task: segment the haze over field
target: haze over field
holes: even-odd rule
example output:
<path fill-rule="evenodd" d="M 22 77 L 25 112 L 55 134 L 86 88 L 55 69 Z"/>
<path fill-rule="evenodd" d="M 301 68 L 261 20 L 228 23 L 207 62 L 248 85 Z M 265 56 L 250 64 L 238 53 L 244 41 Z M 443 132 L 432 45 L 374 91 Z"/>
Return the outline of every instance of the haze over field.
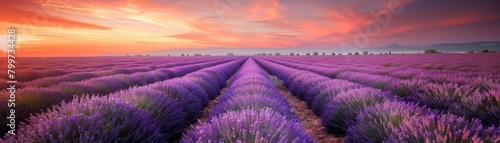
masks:
<path fill-rule="evenodd" d="M 390 45 L 421 46 L 445 43 L 466 43 L 482 41 L 500 41 L 500 9 L 496 0 L 483 0 L 479 1 L 461 0 L 426 1 L 422 0 L 361 0 L 357 1 L 335 0 L 290 1 L 270 0 L 126 0 L 105 1 L 89 0 L 18 0 L 0 6 L 0 13 L 4 13 L 0 21 L 0 29 L 16 28 L 18 36 L 17 44 L 18 56 L 85 56 L 146 54 L 176 50 L 203 49 L 209 54 L 213 51 L 220 52 L 215 54 L 224 54 L 228 52 L 248 53 L 247 51 L 295 51 L 341 51 L 347 48 L 360 49 L 385 47 Z M 404 48 L 399 48 L 401 52 L 413 52 Z M 2 31 L 0 37 L 6 38 L 6 32 Z M 3 39 L 0 44 L 7 45 Z M 497 44 L 492 48 L 498 48 Z"/>

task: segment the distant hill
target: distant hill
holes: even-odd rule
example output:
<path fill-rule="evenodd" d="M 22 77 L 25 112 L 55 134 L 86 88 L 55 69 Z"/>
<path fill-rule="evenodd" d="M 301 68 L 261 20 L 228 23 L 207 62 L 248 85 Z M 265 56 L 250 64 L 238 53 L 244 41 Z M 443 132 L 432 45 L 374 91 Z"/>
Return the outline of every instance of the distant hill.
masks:
<path fill-rule="evenodd" d="M 430 45 L 416 46 L 409 46 L 394 44 L 386 46 L 381 47 L 365 48 L 309 48 L 305 47 L 301 48 L 255 48 L 251 47 L 243 48 L 229 48 L 219 47 L 197 48 L 189 48 L 166 50 L 162 50 L 152 51 L 145 53 L 139 53 L 145 55 L 159 55 L 164 56 L 169 55 L 174 56 L 178 56 L 182 54 L 188 54 L 192 55 L 196 54 L 209 55 L 225 55 L 228 53 L 232 53 L 236 55 L 250 55 L 262 53 L 271 53 L 273 54 L 278 52 L 282 54 L 298 53 L 302 55 L 309 53 L 318 52 L 320 56 L 323 52 L 327 55 L 331 55 L 332 52 L 345 54 L 349 52 L 358 52 L 367 51 L 375 54 L 382 53 L 386 53 L 390 51 L 393 53 L 422 53 L 426 49 L 434 49 L 439 52 L 450 53 L 457 53 L 467 51 L 473 51 L 478 52 L 483 49 L 493 50 L 496 51 L 500 51 L 500 41 L 493 41 L 491 42 L 482 42 L 460 43 L 447 43 Z"/>
<path fill-rule="evenodd" d="M 478 52 L 483 49 L 493 50 L 496 51 L 500 51 L 500 41 L 496 41 L 492 42 L 483 42 L 461 43 L 447 43 L 431 45 L 417 46 L 404 46 L 395 44 L 383 47 L 369 48 L 368 51 L 383 51 L 402 52 L 422 52 L 426 49 L 434 49 L 440 52 L 453 53 L 467 51 L 473 51 Z"/>

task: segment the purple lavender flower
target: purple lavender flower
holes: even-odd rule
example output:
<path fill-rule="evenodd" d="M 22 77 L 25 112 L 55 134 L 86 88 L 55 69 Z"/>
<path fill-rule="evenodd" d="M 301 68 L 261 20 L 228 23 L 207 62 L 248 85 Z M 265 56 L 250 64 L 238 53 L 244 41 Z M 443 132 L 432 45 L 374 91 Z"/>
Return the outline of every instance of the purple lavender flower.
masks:
<path fill-rule="evenodd" d="M 496 91 L 481 92 L 477 92 L 473 93 L 473 95 L 465 97 L 458 103 L 452 105 L 449 111 L 454 114 L 466 117 L 466 119 L 478 118 L 482 121 L 483 125 L 500 125 L 500 90 L 494 90 Z"/>
<path fill-rule="evenodd" d="M 351 89 L 359 87 L 359 84 L 357 84 L 349 82 L 341 82 L 339 83 L 344 83 L 346 84 L 341 84 L 328 86 L 324 89 L 320 91 L 320 93 L 314 97 L 314 100 L 311 105 L 311 109 L 318 115 L 322 115 L 324 111 L 324 109 L 327 103 L 327 100 L 328 98 L 337 96 L 338 94 Z"/>
<path fill-rule="evenodd" d="M 68 83 L 63 83 L 56 85 L 58 86 L 53 86 L 53 88 L 58 89 L 59 89 L 59 91 L 65 94 L 73 96 L 73 95 L 80 96 L 86 94 L 92 94 L 97 93 L 98 88 L 97 88 L 93 85 L 91 85 L 87 82 L 66 82 Z"/>
<path fill-rule="evenodd" d="M 389 135 L 395 133 L 395 128 L 400 126 L 402 121 L 432 113 L 430 110 L 420 107 L 416 104 L 412 104 L 404 102 L 396 101 L 386 101 L 384 103 L 366 107 L 365 110 L 360 111 L 356 119 L 356 124 L 350 126 L 347 130 L 346 142 L 380 142 L 388 139 Z"/>
<path fill-rule="evenodd" d="M 210 74 L 205 73 L 206 70 L 201 70 L 203 71 L 200 71 L 188 74 L 189 75 L 183 76 L 186 78 L 198 78 L 203 79 L 203 80 L 211 83 L 212 88 L 219 89 L 220 89 L 225 86 L 225 79 L 218 79 L 209 75 Z M 223 80 L 224 81 L 222 85 L 220 81 L 221 80 Z"/>
<path fill-rule="evenodd" d="M 147 88 L 135 88 L 129 90 L 123 91 L 110 95 L 109 94 L 109 98 L 120 99 L 126 102 L 130 102 L 134 103 L 139 108 L 150 112 L 152 117 L 160 129 L 163 134 L 162 138 L 172 141 L 179 139 L 182 134 L 182 132 L 186 126 L 187 122 L 184 120 L 178 120 L 181 119 L 185 119 L 187 114 L 183 112 L 182 108 L 182 104 L 166 96 L 160 91 Z"/>
<path fill-rule="evenodd" d="M 350 82 L 345 80 L 336 79 L 332 79 L 330 80 L 326 80 L 322 82 L 320 82 L 308 89 L 306 96 L 304 96 L 305 101 L 307 102 L 309 106 L 311 106 L 315 99 L 317 95 L 321 94 L 323 90 L 328 89 L 330 89 L 335 86 L 344 85 L 348 86 L 348 88 L 358 88 L 363 87 L 362 85 Z"/>
<path fill-rule="evenodd" d="M 324 77 L 322 78 L 316 74 L 309 73 L 311 74 L 304 74 L 300 76 L 295 77 L 292 82 L 292 83 L 289 88 L 294 94 L 296 96 L 300 99 L 304 99 L 304 96 L 306 96 L 307 92 L 308 89 L 315 86 L 318 82 L 329 80 L 329 79 Z"/>
<path fill-rule="evenodd" d="M 468 86 L 462 86 L 460 87 L 454 84 L 436 84 L 430 83 L 432 84 L 427 84 L 421 88 L 419 93 L 417 93 L 413 96 L 408 97 L 409 100 L 418 102 L 423 104 L 431 108 L 443 111 L 447 111 L 450 107 L 457 103 L 460 103 L 462 99 L 472 95 L 475 91 L 472 87 Z"/>
<path fill-rule="evenodd" d="M 429 83 L 424 80 L 417 79 L 415 80 L 408 79 L 410 80 L 396 80 L 393 82 L 388 86 L 388 90 L 392 91 L 392 93 L 396 95 L 401 97 L 412 96 L 418 93 L 420 88 L 421 88 L 427 84 Z"/>
<path fill-rule="evenodd" d="M 188 123 L 192 123 L 196 122 L 197 119 L 202 116 L 203 106 L 202 102 L 201 104 L 201 99 L 194 95 L 190 93 L 190 92 L 176 84 L 172 83 L 168 82 L 163 82 L 149 86 L 148 87 L 152 89 L 155 89 L 160 91 L 163 92 L 163 95 L 168 97 L 180 103 L 182 107 L 182 109 L 186 114 L 186 119 Z"/>
<path fill-rule="evenodd" d="M 360 83 L 371 86 L 375 88 L 382 89 L 386 89 L 387 86 L 391 84 L 392 81 L 393 83 L 394 78 L 386 76 L 378 75 L 371 74 L 358 72 L 343 72 L 338 75 L 337 78 L 344 79 L 354 82 Z"/>
<path fill-rule="evenodd" d="M 219 103 L 222 103 L 226 101 L 235 97 L 234 95 L 236 94 L 241 95 L 259 95 L 263 97 L 283 98 L 283 97 L 278 90 L 274 87 L 262 86 L 264 85 L 250 84 L 252 85 L 241 86 L 237 86 L 231 85 L 231 87 L 227 89 L 223 96 L 219 99 Z"/>
<path fill-rule="evenodd" d="M 244 109 L 250 109 L 259 110 L 265 108 L 269 108 L 277 113 L 281 114 L 289 119 L 296 119 L 299 117 L 295 113 L 291 111 L 291 107 L 286 99 L 282 98 L 273 98 L 264 96 L 256 95 L 248 95 L 242 94 L 244 95 L 232 95 L 236 96 L 222 103 L 217 104 L 213 111 L 211 112 L 209 120 L 214 117 L 218 115 L 232 111 L 240 111 Z"/>
<path fill-rule="evenodd" d="M 52 85 L 64 82 L 78 81 L 85 80 L 92 78 L 98 77 L 100 75 L 95 73 L 81 72 L 77 72 L 79 73 L 70 73 L 63 76 L 49 77 L 45 77 L 41 78 L 28 82 L 24 83 L 23 85 L 27 86 L 42 87 L 48 87 Z"/>
<path fill-rule="evenodd" d="M 16 99 L 15 97 L 16 103 L 16 121 L 19 122 L 26 121 L 25 119 L 30 116 L 30 114 L 40 113 L 53 106 L 63 102 L 71 101 L 74 97 L 71 95 L 65 94 L 55 89 L 51 88 L 35 88 L 30 87 L 24 88 L 16 91 Z M 2 134 L 6 133 L 9 129 L 8 125 L 9 120 L 5 119 L 1 119 L 0 123 L 5 125 L 0 127 L 0 133 Z M 2 108 L 0 108 L 0 113 L 6 116 L 10 112 L 10 108 L 7 107 L 7 104 L 2 104 Z M 4 93 L 6 94 L 2 94 L 3 101 L 7 101 L 10 97 L 7 97 L 11 94 Z"/>
<path fill-rule="evenodd" d="M 185 89 L 200 99 L 202 103 L 203 107 L 205 107 L 207 106 L 209 102 L 209 98 L 207 94 L 203 88 L 194 82 L 189 80 L 185 80 L 181 78 L 175 78 L 167 81 L 174 85 L 178 85 L 180 87 Z"/>
<path fill-rule="evenodd" d="M 322 116 L 322 124 L 326 129 L 329 133 L 338 134 L 345 134 L 345 132 L 349 126 L 355 124 L 357 115 L 359 114 L 359 112 L 370 106 L 383 103 L 386 101 L 391 99 L 391 95 L 386 92 L 377 89 L 371 88 L 359 88 L 345 91 L 334 97 L 330 97 L 327 99 L 325 111 Z"/>
<path fill-rule="evenodd" d="M 134 105 L 122 101 L 104 97 L 105 98 L 92 98 L 94 99 L 85 98 L 78 100 L 74 100 L 69 103 L 64 103 L 59 107 L 45 113 L 30 117 L 30 124 L 21 125 L 18 132 L 17 139 L 12 136 L 7 136 L 6 140 L 10 142 L 78 142 L 129 142 L 152 141 L 164 141 L 158 127 L 152 119 L 149 112 L 138 108 Z"/>
<path fill-rule="evenodd" d="M 223 114 L 219 117 L 215 117 L 209 122 L 205 123 L 193 130 L 187 132 L 180 141 L 184 143 L 199 142 L 246 142 L 244 143 L 262 142 L 317 142 L 309 136 L 301 126 L 301 123 L 297 120 L 288 120 L 283 116 L 270 109 L 266 108 L 258 111 L 247 109 L 240 111 L 234 111 Z"/>
<path fill-rule="evenodd" d="M 493 142 L 500 142 L 500 128 L 495 128 L 494 126 L 488 127 L 483 127 L 480 120 L 475 119 L 471 120 L 467 120 L 462 117 L 450 114 L 429 114 L 429 115 L 410 118 L 402 122 L 398 125 L 400 126 L 390 127 L 394 129 L 394 132 L 390 134 L 387 142 Z"/>

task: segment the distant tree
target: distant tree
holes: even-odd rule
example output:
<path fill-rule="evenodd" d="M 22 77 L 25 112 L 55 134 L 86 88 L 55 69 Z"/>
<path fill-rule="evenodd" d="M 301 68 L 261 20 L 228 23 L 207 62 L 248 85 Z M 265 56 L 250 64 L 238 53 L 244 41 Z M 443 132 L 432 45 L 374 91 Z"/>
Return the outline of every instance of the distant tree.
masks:
<path fill-rule="evenodd" d="M 333 55 L 334 57 L 335 53 L 333 51 L 331 55 Z"/>
<path fill-rule="evenodd" d="M 369 55 L 375 55 L 373 53 L 369 53 Z"/>
<path fill-rule="evenodd" d="M 479 52 L 484 53 L 489 53 L 489 50 L 485 49 L 483 49 Z"/>
<path fill-rule="evenodd" d="M 490 51 L 488 52 L 490 53 L 495 53 L 497 52 L 492 50 Z"/>
<path fill-rule="evenodd" d="M 295 54 L 294 53 L 290 53 L 290 56 L 294 56 Z"/>
<path fill-rule="evenodd" d="M 424 53 L 427 54 L 433 54 L 437 53 L 437 50 L 433 49 L 428 49 L 424 50 Z"/>
<path fill-rule="evenodd" d="M 190 56 L 188 53 L 187 56 Z"/>
<path fill-rule="evenodd" d="M 181 54 L 181 56 L 186 56 L 183 54 Z"/>
<path fill-rule="evenodd" d="M 359 55 L 359 52 L 355 52 L 354 55 Z"/>
<path fill-rule="evenodd" d="M 234 56 L 234 54 L 232 53 L 227 53 L 227 56 Z"/>
<path fill-rule="evenodd" d="M 476 53 L 474 51 L 466 51 L 464 52 L 469 54 Z"/>
<path fill-rule="evenodd" d="M 297 52 L 296 56 L 300 56 L 299 52 L 298 54 Z"/>
<path fill-rule="evenodd" d="M 390 50 L 388 54 L 391 55 L 392 55 L 392 52 Z"/>
<path fill-rule="evenodd" d="M 318 52 L 313 52 L 313 55 L 316 56 L 318 55 Z"/>
<path fill-rule="evenodd" d="M 337 54 L 340 55 L 342 55 L 342 53 Z"/>
<path fill-rule="evenodd" d="M 379 55 L 383 55 L 383 53 L 379 53 Z"/>
<path fill-rule="evenodd" d="M 273 55 L 277 56 L 281 56 L 282 55 L 278 52 Z"/>
<path fill-rule="evenodd" d="M 170 55 L 171 54 L 166 55 L 169 57 Z"/>
<path fill-rule="evenodd" d="M 310 56 L 312 54 L 308 53 L 307 52 L 306 56 Z"/>
<path fill-rule="evenodd" d="M 353 54 L 349 52 L 348 55 L 352 55 Z"/>
<path fill-rule="evenodd" d="M 368 51 L 363 51 L 363 55 L 368 55 Z"/>
<path fill-rule="evenodd" d="M 323 51 L 322 55 L 324 56 L 325 54 Z"/>

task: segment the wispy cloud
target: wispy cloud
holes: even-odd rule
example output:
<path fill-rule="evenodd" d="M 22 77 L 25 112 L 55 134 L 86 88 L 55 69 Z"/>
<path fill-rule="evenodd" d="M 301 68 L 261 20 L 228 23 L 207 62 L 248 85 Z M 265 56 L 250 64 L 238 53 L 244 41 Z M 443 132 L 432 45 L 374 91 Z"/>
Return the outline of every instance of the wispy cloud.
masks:
<path fill-rule="evenodd" d="M 82 22 L 75 21 L 68 19 L 56 16 L 44 14 L 37 12 L 30 11 L 6 6 L 0 6 L 0 13 L 4 13 L 5 15 L 0 21 L 1 22 L 17 24 L 44 27 L 53 27 L 66 29 L 71 28 L 97 29 L 100 30 L 110 30 L 111 28 L 103 26 Z M 37 16 L 37 20 L 32 20 L 35 18 L 32 18 Z"/>
<path fill-rule="evenodd" d="M 225 0 L 116 0 L 109 1 L 89 0 L 21 0 L 14 1 L 8 6 L 0 6 L 0 13 L 9 13 L 0 19 L 0 28 L 29 26 L 37 29 L 39 33 L 22 33 L 27 37 L 33 37 L 37 42 L 19 43 L 26 48 L 41 51 L 58 49 L 59 55 L 72 54 L 76 48 L 85 47 L 85 53 L 91 54 L 120 53 L 134 53 L 140 51 L 147 51 L 167 49 L 218 47 L 240 48 L 248 47 L 283 48 L 297 47 L 314 48 L 337 47 L 341 42 L 352 41 L 358 33 L 368 26 L 377 23 L 377 17 L 384 15 L 376 11 L 397 9 L 391 3 L 397 2 L 403 8 L 400 13 L 391 15 L 391 20 L 389 24 L 381 29 L 379 34 L 371 39 L 373 43 L 367 47 L 395 44 L 405 44 L 468 41 L 456 31 L 464 31 L 477 36 L 469 40 L 499 40 L 500 33 L 488 32 L 485 27 L 499 30 L 500 13 L 495 0 L 474 1 L 462 0 L 444 0 L 438 3 L 431 1 L 403 0 L 359 0 L 355 1 L 335 0 L 284 1 L 278 0 L 241 0 L 241 3 L 230 3 Z M 223 6 L 222 11 L 213 5 Z M 46 20 L 38 21 L 46 16 Z M 107 51 L 99 48 L 107 47 Z"/>

